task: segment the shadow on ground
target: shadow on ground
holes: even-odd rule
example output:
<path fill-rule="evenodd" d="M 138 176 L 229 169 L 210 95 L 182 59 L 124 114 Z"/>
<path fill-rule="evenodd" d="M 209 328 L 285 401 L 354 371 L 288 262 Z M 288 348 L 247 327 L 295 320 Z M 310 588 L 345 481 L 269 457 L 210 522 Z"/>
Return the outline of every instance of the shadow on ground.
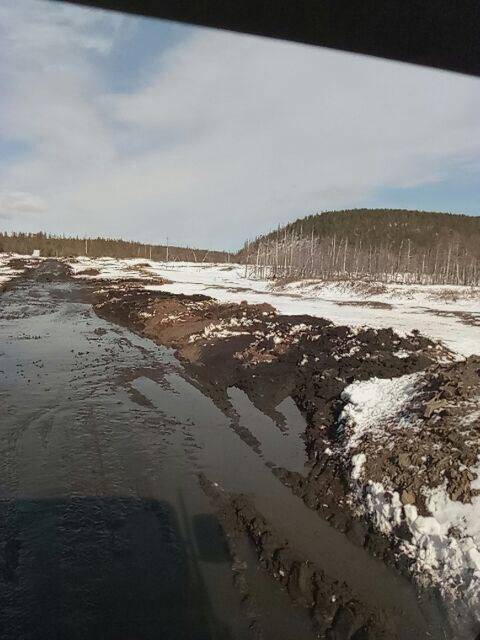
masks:
<path fill-rule="evenodd" d="M 233 637 L 228 628 L 216 619 L 199 571 L 200 562 L 228 562 L 229 558 L 216 518 L 210 514 L 198 514 L 189 526 L 183 513 L 177 513 L 169 502 L 143 499 L 92 497 L 65 499 L 3 501 L 0 505 L 0 637 L 4 640 L 118 640 L 183 639 L 202 640 Z M 191 549 L 197 550 L 194 558 Z"/>

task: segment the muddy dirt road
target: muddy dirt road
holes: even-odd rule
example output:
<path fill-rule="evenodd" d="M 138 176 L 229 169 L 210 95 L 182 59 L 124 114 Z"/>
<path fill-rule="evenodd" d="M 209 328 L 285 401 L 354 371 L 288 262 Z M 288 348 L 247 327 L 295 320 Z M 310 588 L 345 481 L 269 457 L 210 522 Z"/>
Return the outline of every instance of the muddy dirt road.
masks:
<path fill-rule="evenodd" d="M 240 638 L 262 637 L 289 640 L 316 638 L 390 638 L 411 639 L 453 637 L 433 599 L 419 600 L 412 584 L 326 523 L 272 473 L 271 464 L 281 464 L 298 472 L 302 467 L 302 417 L 290 401 L 277 408 L 286 415 L 286 436 L 279 438 L 273 422 L 255 409 L 243 392 L 233 389 L 229 393 L 238 415 L 236 425 L 190 382 L 187 375 L 170 351 L 96 316 L 91 309 L 88 284 L 71 281 L 63 265 L 53 261 L 44 263 L 0 296 L 0 637 L 5 640 L 120 640 Z M 258 564 L 255 549 L 241 534 L 234 544 L 226 540 L 217 520 L 217 502 L 201 488 L 199 473 L 209 481 L 213 490 L 249 495 L 252 506 L 299 559 L 323 572 L 315 591 L 331 603 L 328 609 L 315 610 L 316 621 L 311 619 L 312 606 L 289 594 Z M 252 432 L 262 447 L 252 447 L 238 435 L 238 423 Z"/>

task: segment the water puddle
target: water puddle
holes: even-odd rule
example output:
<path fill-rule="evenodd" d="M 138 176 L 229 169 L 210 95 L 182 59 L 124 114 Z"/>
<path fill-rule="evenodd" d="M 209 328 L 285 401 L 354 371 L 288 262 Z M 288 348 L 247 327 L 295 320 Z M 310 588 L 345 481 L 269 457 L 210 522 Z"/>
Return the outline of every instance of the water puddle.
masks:
<path fill-rule="evenodd" d="M 197 445 L 193 467 L 227 491 L 248 494 L 271 525 L 288 539 L 291 546 L 300 556 L 316 563 L 331 579 L 347 583 L 356 597 L 376 611 L 380 611 L 391 621 L 397 621 L 396 630 L 402 639 L 428 637 L 435 628 L 438 633 L 432 637 L 442 637 L 443 618 L 432 602 L 420 603 L 414 588 L 409 581 L 352 543 L 342 534 L 323 521 L 273 475 L 263 459 L 245 443 L 233 429 L 230 420 L 211 401 L 178 373 L 166 375 L 167 387 L 146 378 L 139 378 L 134 382 L 135 388 L 149 399 L 162 414 L 187 426 Z"/>
<path fill-rule="evenodd" d="M 302 473 L 305 467 L 306 457 L 303 435 L 305 431 L 306 423 L 291 397 L 288 397 L 276 407 L 276 411 L 283 417 L 282 424 L 278 425 L 274 420 L 257 409 L 243 391 L 235 387 L 230 387 L 228 391 L 228 395 L 239 421 L 239 425 L 249 430 L 259 442 L 264 459 L 275 466 L 279 466 L 291 471 Z"/>

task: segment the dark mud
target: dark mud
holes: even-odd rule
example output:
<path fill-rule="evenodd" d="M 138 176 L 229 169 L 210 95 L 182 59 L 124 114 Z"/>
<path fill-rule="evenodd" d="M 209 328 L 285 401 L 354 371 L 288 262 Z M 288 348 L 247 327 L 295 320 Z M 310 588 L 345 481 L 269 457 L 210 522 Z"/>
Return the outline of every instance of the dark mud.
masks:
<path fill-rule="evenodd" d="M 202 485 L 207 493 L 217 505 L 219 518 L 228 540 L 238 579 L 244 578 L 243 586 L 246 597 L 252 598 L 250 586 L 244 576 L 241 564 L 241 541 L 239 531 L 246 532 L 256 552 L 260 564 L 281 584 L 291 600 L 300 608 L 306 609 L 314 622 L 318 637 L 335 638 L 374 638 L 380 631 L 380 637 L 387 632 L 387 625 L 382 626 L 364 606 L 364 604 L 352 598 L 351 589 L 344 583 L 331 580 L 328 575 L 312 562 L 306 561 L 290 549 L 288 541 L 276 532 L 245 496 L 234 497 L 222 495 L 218 489 L 202 477 Z"/>
<path fill-rule="evenodd" d="M 394 308 L 392 304 L 376 301 L 372 301 L 368 300 L 362 301 L 350 300 L 352 301 L 347 301 L 335 302 L 339 306 L 355 306 L 371 308 L 376 309 L 386 309 L 390 310 Z"/>
<path fill-rule="evenodd" d="M 2 283 L 0 283 L 0 292 L 9 290 L 10 288 L 15 286 L 22 280 L 29 277 L 30 272 L 39 265 L 39 260 L 35 258 L 12 258 L 7 262 L 7 266 L 11 269 L 15 270 L 17 273 L 12 279 Z"/>
<path fill-rule="evenodd" d="M 223 520 L 226 530 L 240 529 L 249 536 L 263 564 L 276 579 L 281 576 L 276 559 L 288 540 L 291 557 L 282 569 L 282 585 L 292 596 L 300 564 L 305 563 L 312 569 L 308 584 L 319 599 L 308 597 L 308 609 L 322 637 L 455 637 L 435 603 L 435 594 L 423 593 L 423 603 L 400 604 L 405 613 L 400 621 L 393 600 L 403 601 L 402 589 L 392 590 L 384 585 L 393 577 L 365 578 L 373 568 L 359 567 L 355 553 L 365 559 L 370 554 L 381 557 L 402 572 L 409 569 L 389 543 L 365 522 L 356 519 L 346 498 L 348 488 L 345 470 L 323 452 L 338 438 L 335 425 L 342 406 L 342 392 L 350 382 L 376 377 L 389 378 L 428 369 L 445 354 L 439 346 L 416 333 L 402 338 L 390 330 L 367 329 L 356 331 L 316 318 L 278 316 L 269 305 L 221 305 L 204 296 L 185 296 L 143 291 L 135 287 L 113 288 L 96 295 L 94 308 L 99 315 L 174 349 L 193 385 L 212 400 L 223 414 L 232 418 L 231 426 L 251 449 L 264 458 L 274 475 L 309 507 L 317 522 L 327 521 L 342 534 L 327 526 L 334 538 L 326 552 L 349 557 L 352 565 L 335 572 L 323 554 L 319 556 L 297 527 L 297 532 L 289 531 L 288 521 L 266 505 L 257 492 L 278 490 L 261 483 L 249 489 L 255 496 L 254 505 L 234 492 L 225 492 L 221 512 L 234 514 Z M 269 444 L 262 441 L 262 432 L 255 417 L 246 427 L 234 399 L 241 392 L 252 408 L 271 419 L 271 431 L 281 434 L 285 424 L 278 405 L 292 398 L 306 421 L 301 447 L 305 446 L 305 463 L 302 468 L 266 455 Z M 299 517 L 300 527 L 315 528 L 314 521 L 296 504 L 292 509 Z M 380 584 L 386 599 L 375 589 L 366 596 L 366 589 L 371 590 L 372 579 Z M 337 607 L 325 608 L 327 597 L 333 597 Z M 265 547 L 264 535 L 276 541 Z M 322 528 L 322 544 L 329 538 Z M 284 508 L 291 501 L 283 494 Z"/>
<path fill-rule="evenodd" d="M 431 313 L 440 317 L 453 317 L 457 319 L 462 323 L 469 326 L 476 326 L 480 327 L 480 313 L 461 311 L 453 311 L 434 309 L 427 309 L 427 311 Z"/>
<path fill-rule="evenodd" d="M 199 381 L 165 348 L 97 317 L 90 308 L 91 286 L 70 280 L 64 266 L 48 261 L 1 296 L 0 396 L 3 410 L 0 437 L 0 638 L 50 639 L 257 638 L 288 640 L 300 638 L 423 638 L 441 623 L 429 602 L 419 602 L 411 584 L 391 572 L 321 520 L 278 479 L 276 461 L 268 460 L 275 450 L 258 430 L 259 453 L 238 436 L 239 422 L 248 430 L 253 404 L 229 386 L 214 402 L 201 391 Z M 270 426 L 277 429 L 288 451 L 304 425 L 288 401 L 274 409 Z M 315 573 L 315 606 L 300 595 L 307 563 Z M 197 480 L 199 475 L 222 488 L 222 503 Z M 217 408 L 228 399 L 230 411 Z M 301 443 L 291 463 L 297 464 Z"/>

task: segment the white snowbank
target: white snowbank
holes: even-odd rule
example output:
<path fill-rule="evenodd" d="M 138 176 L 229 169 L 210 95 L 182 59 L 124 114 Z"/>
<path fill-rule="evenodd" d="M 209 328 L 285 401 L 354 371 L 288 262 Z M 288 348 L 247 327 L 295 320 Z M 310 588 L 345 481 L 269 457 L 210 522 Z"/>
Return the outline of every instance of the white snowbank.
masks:
<path fill-rule="evenodd" d="M 366 461 L 366 457 L 364 453 L 360 453 L 352 456 L 352 464 L 351 477 L 355 480 L 359 480 L 363 470 L 363 467 Z"/>
<path fill-rule="evenodd" d="M 450 309 L 480 312 L 480 288 L 460 285 L 430 285 L 387 283 L 374 282 L 370 283 L 362 283 L 347 281 L 326 282 L 311 280 L 304 280 L 286 284 L 282 290 L 305 296 L 319 296 L 335 300 L 350 301 L 368 301 L 399 306 L 411 307 L 415 306 L 441 310 Z"/>
<path fill-rule="evenodd" d="M 416 559 L 417 570 L 428 572 L 432 577 L 442 581 L 444 589 L 448 588 L 454 590 L 460 585 L 468 584 L 463 597 L 469 599 L 473 598 L 476 604 L 480 604 L 480 496 L 473 497 L 470 504 L 451 500 L 444 485 L 425 490 L 426 502 L 431 517 L 419 516 L 415 505 L 404 506 L 406 520 L 413 535 L 412 542 L 404 545 L 406 551 Z M 480 464 L 470 470 L 480 475 Z M 456 529 L 456 534 L 452 535 L 452 529 Z"/>
<path fill-rule="evenodd" d="M 402 519 L 402 505 L 398 491 L 393 491 L 387 492 L 383 484 L 369 480 L 366 485 L 365 496 L 365 510 L 370 514 L 377 529 L 387 535 L 391 534 L 395 526 L 400 526 Z"/>
<path fill-rule="evenodd" d="M 359 446 L 363 437 L 367 435 L 371 441 L 380 438 L 386 433 L 386 427 L 395 424 L 395 428 L 400 429 L 411 427 L 410 417 L 402 416 L 402 411 L 408 401 L 412 400 L 419 391 L 422 373 L 415 373 L 392 379 L 385 379 L 373 378 L 367 381 L 357 381 L 346 387 L 342 394 L 342 399 L 347 402 L 340 417 L 348 432 L 347 451 Z"/>
<path fill-rule="evenodd" d="M 72 261 L 66 261 L 70 268 L 74 277 L 79 277 L 92 280 L 105 279 L 105 280 L 132 279 L 136 280 L 151 279 L 154 275 L 149 266 L 156 263 L 143 259 L 119 259 L 107 257 L 97 258 L 91 258 L 82 256 Z M 98 274 L 83 273 L 84 271 L 94 269 L 98 271 Z"/>
<path fill-rule="evenodd" d="M 470 504 L 451 500 L 447 491 L 446 483 L 433 488 L 425 486 L 422 491 L 429 512 L 428 516 L 419 515 L 416 505 L 402 503 L 399 492 L 390 478 L 384 477 L 383 484 L 366 477 L 365 465 L 367 457 L 362 448 L 368 438 L 369 446 L 377 440 L 380 446 L 387 446 L 392 432 L 397 429 L 415 429 L 417 424 L 401 412 L 422 387 L 422 373 L 416 373 L 395 379 L 374 379 L 354 383 L 346 387 L 342 397 L 347 403 L 340 417 L 345 426 L 345 447 L 341 452 L 347 459 L 353 449 L 356 453 L 350 458 L 350 473 L 352 488 L 352 499 L 361 513 L 368 514 L 376 528 L 384 534 L 396 537 L 396 527 L 405 522 L 411 533 L 411 541 L 397 538 L 401 549 L 414 560 L 414 569 L 423 579 L 438 584 L 445 596 L 458 598 L 480 616 L 480 496 L 473 497 Z M 480 459 L 478 464 L 469 470 L 478 478 L 472 482 L 472 488 L 480 489 Z"/>

